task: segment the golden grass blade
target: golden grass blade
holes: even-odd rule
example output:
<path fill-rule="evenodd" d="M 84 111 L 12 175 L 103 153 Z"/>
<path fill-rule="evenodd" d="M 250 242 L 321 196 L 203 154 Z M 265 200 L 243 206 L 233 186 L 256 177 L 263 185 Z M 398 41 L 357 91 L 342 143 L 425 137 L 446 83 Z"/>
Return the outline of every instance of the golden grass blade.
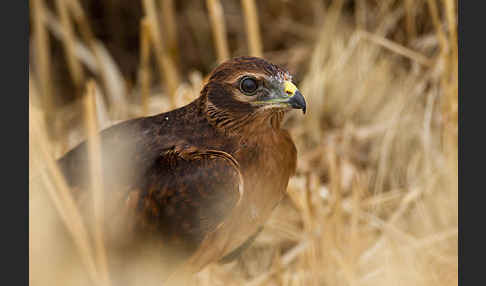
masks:
<path fill-rule="evenodd" d="M 99 73 L 99 68 L 97 64 L 95 56 L 92 53 L 87 46 L 82 43 L 79 40 L 75 40 L 75 48 L 74 50 L 76 55 L 83 64 L 93 73 Z M 64 33 L 62 32 L 62 28 L 60 23 L 54 15 L 50 12 L 46 10 L 46 23 L 47 27 L 54 37 L 60 41 L 64 41 Z"/>
<path fill-rule="evenodd" d="M 448 43 L 444 34 L 444 32 L 442 29 L 441 22 L 437 5 L 435 0 L 427 0 L 427 3 L 429 8 L 429 12 L 432 19 L 432 22 L 436 31 L 437 36 L 439 40 L 442 52 L 446 51 L 448 48 Z"/>
<path fill-rule="evenodd" d="M 310 238 L 306 237 L 302 241 L 284 254 L 280 262 L 281 267 L 287 266 L 291 263 L 308 248 L 311 244 Z M 274 268 L 269 271 L 262 274 L 251 280 L 244 285 L 251 286 L 257 286 L 262 285 L 276 273 L 278 269 Z"/>
<path fill-rule="evenodd" d="M 423 191 L 423 189 L 417 188 L 410 191 L 403 198 L 399 208 L 394 212 L 386 222 L 383 222 L 383 227 L 396 233 L 398 232 L 394 226 L 398 219 L 402 216 L 412 203 L 416 201 L 419 198 Z M 359 264 L 365 264 L 369 262 L 369 261 L 378 250 L 383 247 L 387 238 L 383 232 L 379 239 L 370 247 L 368 247 L 368 250 L 361 255 L 359 259 Z M 404 238 L 410 240 L 410 236 Z M 376 216 L 371 218 L 377 220 Z M 382 223 L 381 221 L 378 223 Z"/>
<path fill-rule="evenodd" d="M 457 138 L 458 92 L 458 63 L 457 40 L 456 13 L 453 1 L 445 1 L 446 16 L 449 28 L 449 40 L 442 29 L 441 21 L 437 5 L 435 1 L 429 0 L 427 1 L 429 9 L 440 45 L 441 53 L 445 66 L 445 72 L 442 73 L 441 82 L 446 94 L 445 103 L 443 109 L 443 113 L 446 123 L 443 131 L 445 144 L 444 145 L 451 159 L 450 161 L 453 169 L 457 166 L 456 159 L 457 155 Z"/>
<path fill-rule="evenodd" d="M 140 53 L 140 61 L 141 93 L 142 109 L 143 115 L 147 116 L 149 112 L 149 105 L 150 83 L 151 74 L 149 65 L 150 63 L 150 26 L 149 21 L 146 16 L 141 20 Z"/>
<path fill-rule="evenodd" d="M 32 75 L 30 69 L 29 70 L 29 108 L 32 104 L 32 107 L 41 107 L 42 105 L 41 98 L 39 98 L 38 84 L 34 77 Z M 29 112 L 29 119 L 31 115 Z"/>
<path fill-rule="evenodd" d="M 62 41 L 64 48 L 66 58 L 69 69 L 68 69 L 75 86 L 79 91 L 84 80 L 84 75 L 82 67 L 80 63 L 74 53 L 74 33 L 70 17 L 69 18 L 68 8 L 65 0 L 56 0 L 56 7 L 60 20 L 61 27 L 64 35 L 64 40 Z"/>
<path fill-rule="evenodd" d="M 126 87 L 124 78 L 114 59 L 110 54 L 106 47 L 98 41 L 94 41 L 92 48 L 93 54 L 97 60 L 99 67 L 99 75 L 104 86 L 109 103 L 111 103 L 111 111 L 112 118 L 123 118 L 127 113 L 128 104 L 126 96 Z"/>
<path fill-rule="evenodd" d="M 444 231 L 436 233 L 424 238 L 422 238 L 412 245 L 408 246 L 416 249 L 426 248 L 430 246 L 452 238 L 456 238 L 457 239 L 458 234 L 458 230 L 455 226 L 454 228 L 449 228 Z"/>
<path fill-rule="evenodd" d="M 341 272 L 342 272 L 347 285 L 356 285 L 356 278 L 350 263 L 348 262 L 342 253 L 335 248 L 328 250 L 332 258 L 333 258 Z"/>
<path fill-rule="evenodd" d="M 458 57 L 457 34 L 457 23 L 456 19 L 457 11 L 455 5 L 456 1 L 452 0 L 445 0 L 446 12 L 448 28 L 449 28 L 449 42 L 451 47 L 452 53 L 452 59 L 457 62 Z"/>
<path fill-rule="evenodd" d="M 353 181 L 352 194 L 352 206 L 350 224 L 350 232 L 349 237 L 350 253 L 351 263 L 353 266 L 353 277 L 357 277 L 355 275 L 356 270 L 355 268 L 358 256 L 359 248 L 358 250 L 359 242 L 359 214 L 361 210 L 361 198 L 364 191 L 362 188 L 367 185 L 362 174 L 358 174 Z"/>
<path fill-rule="evenodd" d="M 73 51 L 78 60 L 82 63 L 93 73 L 99 76 L 104 85 L 109 101 L 113 103 L 114 109 L 114 117 L 126 115 L 125 109 L 127 106 L 126 98 L 122 95 L 126 94 L 123 78 L 116 64 L 104 46 L 97 42 L 91 32 L 84 16 L 83 12 L 75 0 L 68 0 L 70 10 L 76 22 L 80 28 L 82 36 L 87 44 L 87 46 L 73 37 L 74 48 Z M 51 12 L 45 10 L 47 26 L 53 35 L 55 37 L 61 41 L 66 41 L 65 35 L 62 31 L 62 25 Z"/>
<path fill-rule="evenodd" d="M 167 83 L 168 92 L 172 107 L 176 107 L 176 92 L 179 85 L 178 72 L 176 67 L 174 63 L 170 57 L 169 57 L 162 41 L 161 33 L 159 28 L 159 24 L 157 16 L 155 12 L 156 10 L 154 0 L 143 0 L 143 6 L 149 25 L 149 30 L 151 34 L 150 38 L 155 49 L 155 57 L 156 57 L 161 76 L 162 76 L 161 81 Z"/>
<path fill-rule="evenodd" d="M 342 212 L 342 198 L 341 191 L 342 193 L 341 179 L 342 175 L 340 169 L 340 161 L 337 156 L 335 146 L 330 146 L 327 151 L 328 155 L 328 160 L 330 183 L 330 191 L 332 198 L 332 211 L 331 218 L 332 226 L 335 227 L 341 226 Z M 336 236 L 339 232 L 338 229 L 334 229 L 334 233 Z M 335 241 L 339 241 L 340 237 L 334 236 Z"/>
<path fill-rule="evenodd" d="M 96 112 L 96 116 L 99 128 L 97 129 L 101 130 L 104 129 L 108 127 L 112 124 L 112 120 L 111 120 L 109 115 L 108 110 L 104 101 L 103 94 L 101 90 L 98 85 L 98 84 L 94 83 L 96 84 L 95 92 Z"/>
<path fill-rule="evenodd" d="M 334 34 L 336 30 L 336 26 L 337 26 L 342 15 L 342 11 L 344 3 L 344 0 L 335 0 L 337 1 L 333 1 L 329 8 L 329 9 L 324 21 L 324 27 L 322 30 L 322 34 L 328 33 L 330 34 Z M 321 37 L 321 39 L 326 39 L 323 37 Z"/>
<path fill-rule="evenodd" d="M 158 0 L 161 1 L 161 8 L 162 22 L 164 30 L 163 37 L 164 35 L 164 42 L 167 43 L 167 47 L 168 53 L 172 59 L 172 60 L 177 67 L 179 64 L 179 55 L 177 35 L 176 17 L 176 13 L 174 5 L 174 0 Z"/>
<path fill-rule="evenodd" d="M 361 30 L 366 30 L 366 7 L 366 1 L 362 0 L 359 0 L 355 1 L 355 10 L 354 12 L 355 16 L 355 20 L 357 29 Z"/>
<path fill-rule="evenodd" d="M 432 61 L 423 55 L 394 42 L 383 37 L 364 31 L 358 31 L 359 34 L 364 38 L 387 49 L 396 53 L 412 60 L 418 63 L 428 67 L 432 65 Z"/>
<path fill-rule="evenodd" d="M 391 10 L 393 10 L 393 8 L 394 0 L 383 0 L 379 2 L 378 3 L 378 13 L 377 18 L 382 19 L 386 18 L 387 17 L 391 14 Z"/>
<path fill-rule="evenodd" d="M 82 36 L 88 44 L 94 42 L 95 38 L 95 37 L 91 29 L 83 9 L 78 1 L 79 0 L 63 0 L 66 1 L 69 5 L 69 12 L 72 13 L 72 14 L 80 29 L 80 32 Z"/>
<path fill-rule="evenodd" d="M 113 112 L 112 115 L 116 118 L 124 116 L 128 113 L 126 109 L 128 104 L 125 97 L 126 92 L 122 74 L 116 63 L 106 48 L 98 41 L 96 39 L 91 29 L 86 16 L 78 0 L 65 0 L 69 5 L 69 10 L 78 26 L 83 39 L 87 44 L 96 63 L 97 71 L 106 90 L 107 96 L 112 104 L 111 104 Z M 81 42 L 77 45 L 80 46 Z"/>
<path fill-rule="evenodd" d="M 249 47 L 249 52 L 251 56 L 259 57 L 263 57 L 263 51 L 258 18 L 258 13 L 255 2 L 254 0 L 241 0 L 244 12 L 244 16 L 246 25 L 246 30 Z"/>
<path fill-rule="evenodd" d="M 43 189 L 47 190 L 47 194 L 54 204 L 56 209 L 69 232 L 77 248 L 82 262 L 86 268 L 89 277 L 94 284 L 99 284 L 98 274 L 94 260 L 90 243 L 89 236 L 79 211 L 73 199 L 69 189 L 49 149 L 49 143 L 41 127 L 41 120 L 31 117 L 30 123 L 32 133 L 32 138 L 36 138 L 41 155 L 44 159 L 47 173 L 43 171 L 40 172 L 41 178 L 46 186 Z M 29 110 L 32 104 L 29 101 Z M 49 173 L 51 178 L 47 177 Z"/>
<path fill-rule="evenodd" d="M 405 20 L 406 22 L 406 26 L 405 26 L 409 42 L 415 39 L 417 34 L 416 30 L 416 26 L 414 8 L 414 4 L 416 4 L 416 1 L 412 0 L 405 0 L 405 4 L 406 16 Z"/>
<path fill-rule="evenodd" d="M 453 50 L 457 50 L 457 21 L 456 19 L 457 15 L 457 11 L 455 3 L 457 3 L 456 1 L 452 0 L 444 0 L 445 4 L 447 20 L 447 24 L 449 27 L 450 41 L 449 41 L 452 45 Z"/>
<path fill-rule="evenodd" d="M 87 145 L 90 164 L 89 169 L 90 169 L 91 189 L 93 194 L 94 208 L 94 237 L 96 253 L 96 258 L 100 276 L 103 285 L 110 285 L 110 281 L 107 263 L 106 250 L 104 246 L 103 237 L 104 207 L 104 191 L 102 175 L 101 148 L 96 119 L 95 86 L 95 82 L 91 80 L 87 83 L 86 92 L 83 101 L 85 116 L 85 126 L 87 133 Z"/>
<path fill-rule="evenodd" d="M 226 28 L 222 6 L 220 0 L 207 0 L 206 2 L 209 13 L 213 37 L 217 53 L 218 62 L 221 63 L 229 59 L 229 50 L 227 41 Z"/>
<path fill-rule="evenodd" d="M 456 20 L 457 10 L 455 6 L 456 1 L 452 0 L 446 0 L 445 3 L 446 8 L 447 24 L 449 31 L 449 43 L 451 52 L 450 53 L 448 59 L 449 72 L 443 76 L 443 82 L 447 84 L 446 89 L 447 97 L 445 101 L 443 114 L 448 124 L 449 128 L 445 128 L 445 142 L 447 142 L 447 153 L 452 155 L 452 162 L 457 162 L 456 158 L 457 148 L 457 141 L 458 103 L 458 53 L 457 30 L 457 22 Z"/>
<path fill-rule="evenodd" d="M 43 0 L 31 0 L 31 9 L 33 28 L 33 36 L 35 51 L 35 74 L 38 79 L 38 83 L 40 87 L 40 96 L 42 100 L 42 105 L 45 112 L 46 117 L 52 116 L 51 115 L 55 105 L 53 96 L 50 65 L 51 60 L 50 57 L 50 46 L 46 26 L 46 16 L 45 14 L 46 10 Z"/>

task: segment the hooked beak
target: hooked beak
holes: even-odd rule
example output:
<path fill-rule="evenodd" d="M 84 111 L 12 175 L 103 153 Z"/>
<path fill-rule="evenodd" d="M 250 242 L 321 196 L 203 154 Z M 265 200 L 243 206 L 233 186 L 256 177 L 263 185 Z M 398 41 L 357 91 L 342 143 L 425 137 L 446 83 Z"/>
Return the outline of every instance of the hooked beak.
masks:
<path fill-rule="evenodd" d="M 306 102 L 304 97 L 303 96 L 294 84 L 290 81 L 284 81 L 284 89 L 285 95 L 287 98 L 287 100 L 283 102 L 285 102 L 295 109 L 302 109 L 304 115 L 306 112 Z"/>
<path fill-rule="evenodd" d="M 268 95 L 255 102 L 258 104 L 268 104 L 274 106 L 286 107 L 290 107 L 296 109 L 302 109 L 304 115 L 306 112 L 306 102 L 303 96 L 294 84 L 290 81 L 284 81 L 283 84 L 279 83 L 274 85 L 273 91 Z"/>
<path fill-rule="evenodd" d="M 302 94 L 298 90 L 293 94 L 295 95 L 291 96 L 288 102 L 292 108 L 297 109 L 302 109 L 304 115 L 306 112 L 306 102 Z"/>

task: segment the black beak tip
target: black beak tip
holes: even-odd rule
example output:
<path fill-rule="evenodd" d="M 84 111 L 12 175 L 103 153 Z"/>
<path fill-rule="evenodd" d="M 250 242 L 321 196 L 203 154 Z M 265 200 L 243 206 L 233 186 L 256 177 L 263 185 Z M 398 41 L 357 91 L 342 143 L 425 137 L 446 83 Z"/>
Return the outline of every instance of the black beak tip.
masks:
<path fill-rule="evenodd" d="M 301 93 L 299 92 L 301 91 L 296 91 L 294 95 L 291 98 L 289 102 L 292 107 L 296 109 L 302 109 L 304 115 L 306 112 L 306 103 L 305 99 Z"/>

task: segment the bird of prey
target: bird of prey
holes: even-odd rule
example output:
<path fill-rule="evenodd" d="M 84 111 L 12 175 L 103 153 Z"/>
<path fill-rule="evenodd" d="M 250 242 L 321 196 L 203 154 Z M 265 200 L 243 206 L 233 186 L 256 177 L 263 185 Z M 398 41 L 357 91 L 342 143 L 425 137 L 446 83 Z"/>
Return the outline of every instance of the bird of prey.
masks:
<path fill-rule="evenodd" d="M 284 195 L 290 178 L 296 170 L 296 148 L 288 132 L 280 127 L 285 114 L 292 109 L 301 109 L 305 114 L 306 104 L 304 98 L 292 81 L 291 76 L 285 69 L 260 58 L 250 57 L 239 57 L 224 62 L 212 71 L 198 98 L 189 104 L 171 111 L 153 116 L 132 119 L 115 125 L 100 132 L 105 202 L 116 202 L 107 215 L 108 226 L 121 218 L 121 214 L 127 214 L 122 220 L 130 220 L 128 235 L 122 236 L 147 239 L 137 242 L 142 244 L 149 240 L 156 245 L 163 245 L 183 260 L 191 272 L 197 272 L 211 262 L 230 260 L 249 245 Z M 58 160 L 69 185 L 75 190 L 83 189 L 89 182 L 87 143 L 82 143 Z"/>

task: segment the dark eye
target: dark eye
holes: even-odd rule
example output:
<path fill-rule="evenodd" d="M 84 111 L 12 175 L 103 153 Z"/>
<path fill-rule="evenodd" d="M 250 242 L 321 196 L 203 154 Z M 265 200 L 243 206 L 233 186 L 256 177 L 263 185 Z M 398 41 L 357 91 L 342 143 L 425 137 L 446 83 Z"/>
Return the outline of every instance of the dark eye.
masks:
<path fill-rule="evenodd" d="M 256 90 L 257 90 L 258 86 L 256 79 L 249 77 L 245 77 L 241 80 L 240 85 L 240 90 L 246 94 L 247 95 L 253 95 Z"/>

